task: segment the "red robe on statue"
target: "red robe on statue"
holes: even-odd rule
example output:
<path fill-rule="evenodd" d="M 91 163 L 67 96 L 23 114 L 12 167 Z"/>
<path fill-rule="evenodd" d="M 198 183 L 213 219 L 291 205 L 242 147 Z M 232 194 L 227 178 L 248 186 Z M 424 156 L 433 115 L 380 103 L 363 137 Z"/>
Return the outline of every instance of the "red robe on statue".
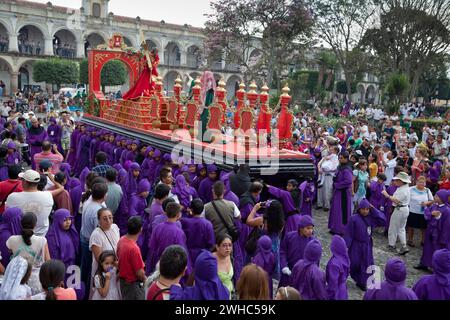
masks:
<path fill-rule="evenodd" d="M 135 85 L 127 92 L 123 96 L 123 100 L 129 100 L 136 99 L 142 96 L 151 96 L 155 88 L 155 83 L 152 79 L 152 76 L 156 77 L 159 75 L 157 69 L 159 62 L 159 57 L 157 54 L 152 64 L 152 71 L 150 74 L 150 69 L 147 62 L 147 58 L 144 56 L 145 65 L 144 69 Z"/>

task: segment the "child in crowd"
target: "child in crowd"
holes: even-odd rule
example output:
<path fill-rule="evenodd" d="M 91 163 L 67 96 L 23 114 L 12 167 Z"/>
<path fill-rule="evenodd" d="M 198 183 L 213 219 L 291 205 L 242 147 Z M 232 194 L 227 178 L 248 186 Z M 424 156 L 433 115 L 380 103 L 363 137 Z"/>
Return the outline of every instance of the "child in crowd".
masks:
<path fill-rule="evenodd" d="M 92 297 L 92 300 L 121 300 L 121 297 L 116 268 L 115 265 L 117 261 L 116 254 L 112 251 L 105 251 L 100 254 L 99 259 L 98 268 L 94 277 L 94 283 L 95 291 Z"/>

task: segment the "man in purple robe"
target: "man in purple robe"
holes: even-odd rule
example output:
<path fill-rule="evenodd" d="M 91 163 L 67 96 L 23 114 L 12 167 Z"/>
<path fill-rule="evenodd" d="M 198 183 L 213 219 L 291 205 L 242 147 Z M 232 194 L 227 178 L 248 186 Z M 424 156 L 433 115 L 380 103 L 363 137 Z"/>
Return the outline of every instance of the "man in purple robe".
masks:
<path fill-rule="evenodd" d="M 311 216 L 301 216 L 297 231 L 294 231 L 286 234 L 281 243 L 280 248 L 280 268 L 282 272 L 279 287 L 283 287 L 292 285 L 291 271 L 299 260 L 303 259 L 304 251 L 307 244 L 314 239 L 313 233 L 314 229 L 314 225 Z"/>
<path fill-rule="evenodd" d="M 21 221 L 23 213 L 20 208 L 7 208 L 2 214 L 2 221 L 0 225 L 0 254 L 2 258 L 1 262 L 5 268 L 6 268 L 10 260 L 11 252 L 6 246 L 6 242 L 11 236 L 20 235 L 22 230 Z"/>
<path fill-rule="evenodd" d="M 212 187 L 217 180 L 218 175 L 218 171 L 217 167 L 213 164 L 209 165 L 207 165 L 207 169 L 208 177 L 201 181 L 201 182 L 198 188 L 198 194 L 204 203 L 208 203 L 212 201 L 213 199 L 212 191 Z"/>
<path fill-rule="evenodd" d="M 57 145 L 58 149 L 58 151 L 62 154 L 64 154 L 61 143 L 62 131 L 62 130 L 61 126 L 57 124 L 57 120 L 53 117 L 52 118 L 51 116 L 49 120 L 50 124 L 47 129 L 48 139 L 51 143 Z"/>
<path fill-rule="evenodd" d="M 79 139 L 77 145 L 76 155 L 75 160 L 75 176 L 79 176 L 84 168 L 89 168 L 90 163 L 89 158 L 89 152 L 91 137 L 93 129 L 90 128 L 85 130 L 84 132 L 82 128 L 82 134 L 79 135 Z"/>
<path fill-rule="evenodd" d="M 391 258 L 387 261 L 385 269 L 385 276 L 386 280 L 382 282 L 378 288 L 371 289 L 366 292 L 362 300 L 381 300 L 385 301 L 400 300 L 417 300 L 417 297 L 414 291 L 410 289 L 405 286 L 405 282 L 407 274 L 407 269 L 405 264 L 400 258 Z"/>
<path fill-rule="evenodd" d="M 298 290 L 304 300 L 327 300 L 327 295 L 325 279 L 325 273 L 319 268 L 322 251 L 322 247 L 318 239 L 314 239 L 307 244 L 304 251 L 304 257 L 296 263 L 292 271 L 293 287 Z"/>
<path fill-rule="evenodd" d="M 80 175 L 80 184 L 72 189 L 71 189 L 69 193 L 71 200 L 73 209 L 73 213 L 75 218 L 75 226 L 77 231 L 80 232 L 81 228 L 81 223 L 82 217 L 79 211 L 82 196 L 85 191 L 86 183 L 86 178 L 90 171 L 86 166 L 82 171 Z"/>
<path fill-rule="evenodd" d="M 377 176 L 377 181 L 372 181 L 369 188 L 370 192 L 369 202 L 377 209 L 383 211 L 384 213 L 384 209 L 386 200 L 382 193 L 385 189 L 386 174 L 380 173 Z"/>
<path fill-rule="evenodd" d="M 222 283 L 218 275 L 217 259 L 207 250 L 203 250 L 196 259 L 195 264 L 195 279 L 193 287 L 188 287 L 184 289 L 181 286 L 175 285 L 170 286 L 170 300 L 210 300 L 214 301 L 221 300 L 229 300 L 230 294 L 227 288 Z"/>
<path fill-rule="evenodd" d="M 54 212 L 53 217 L 53 221 L 49 228 L 49 230 L 46 235 L 50 256 L 54 259 L 60 260 L 65 264 L 66 268 L 76 264 L 76 260 L 79 249 L 79 235 L 75 228 L 73 221 L 73 218 L 67 209 L 59 209 Z"/>
<path fill-rule="evenodd" d="M 348 248 L 348 252 L 350 259 L 350 274 L 360 289 L 365 291 L 368 277 L 367 270 L 369 266 L 374 265 L 372 232 L 374 227 L 384 226 L 385 222 L 385 217 L 383 213 L 372 206 L 367 199 L 363 199 L 360 203 L 356 214 L 351 216 L 346 227 L 345 238 L 344 236 Z"/>
<path fill-rule="evenodd" d="M 169 203 L 166 209 L 167 221 L 157 225 L 153 231 L 150 239 L 146 263 L 146 274 L 149 274 L 153 272 L 158 261 L 163 251 L 170 245 L 181 245 L 188 253 L 186 241 L 186 236 L 181 228 L 179 228 L 176 223 L 181 218 L 181 208 L 179 204 L 175 203 Z M 188 261 L 188 271 L 190 264 Z M 189 272 L 186 273 L 188 276 Z"/>
<path fill-rule="evenodd" d="M 97 153 L 98 149 L 98 145 L 100 141 L 99 136 L 98 137 L 99 131 L 98 133 L 97 129 L 93 128 L 91 131 L 91 137 L 89 145 L 89 168 L 92 168 L 95 164 L 95 156 Z"/>
<path fill-rule="evenodd" d="M 346 283 L 350 272 L 350 261 L 346 244 L 344 239 L 338 235 L 334 235 L 330 245 L 330 249 L 332 256 L 328 262 L 326 268 L 326 275 L 328 299 L 331 300 L 348 300 L 348 291 Z"/>
<path fill-rule="evenodd" d="M 174 195 L 176 195 L 182 208 L 182 212 L 185 217 L 187 214 L 187 210 L 190 206 L 190 202 L 194 199 L 197 194 L 197 192 L 192 188 L 189 185 L 186 181 L 185 177 L 182 175 L 178 175 L 175 180 L 175 185 L 170 192 Z"/>
<path fill-rule="evenodd" d="M 80 181 L 77 178 L 71 177 L 71 167 L 69 163 L 62 163 L 59 168 L 59 170 L 65 174 L 67 181 L 66 185 L 64 186 L 67 191 L 69 192 L 77 186 L 80 185 Z"/>
<path fill-rule="evenodd" d="M 70 139 L 70 149 L 66 159 L 67 163 L 69 163 L 73 169 L 74 167 L 75 169 L 75 164 L 76 158 L 75 160 L 76 155 L 76 151 L 78 147 L 77 142 L 78 142 L 78 138 L 81 133 L 80 129 L 81 125 L 77 122 L 74 130 L 71 134 Z"/>
<path fill-rule="evenodd" d="M 328 228 L 332 234 L 336 234 L 343 235 L 345 231 L 345 228 L 351 215 L 352 205 L 352 189 L 353 175 L 351 166 L 349 164 L 349 155 L 346 151 L 339 154 L 339 159 L 340 165 L 334 178 L 333 190 L 334 188 L 331 204 L 331 208 L 329 216 Z"/>
<path fill-rule="evenodd" d="M 152 185 L 154 184 L 159 173 L 156 169 L 160 163 L 162 155 L 161 151 L 159 149 L 155 149 L 153 153 L 152 159 L 149 163 L 148 174 L 147 179 L 148 177 L 149 181 L 151 184 Z"/>
<path fill-rule="evenodd" d="M 141 165 L 141 173 L 143 177 L 148 178 L 149 174 L 150 167 L 150 163 L 152 160 L 152 156 L 153 158 L 154 151 L 153 147 L 149 146 L 148 146 L 145 151 L 144 155 L 144 159 Z"/>
<path fill-rule="evenodd" d="M 442 189 L 436 193 L 434 200 L 434 204 L 424 210 L 424 215 L 427 222 L 427 228 L 425 232 L 424 242 L 422 255 L 419 264 L 413 268 L 427 271 L 432 265 L 432 261 L 433 255 L 436 250 L 442 249 L 448 247 L 448 240 L 450 215 L 450 207 L 446 204 L 448 197 L 449 191 Z"/>
<path fill-rule="evenodd" d="M 37 153 L 41 152 L 42 143 L 46 140 L 48 139 L 48 135 L 45 129 L 41 126 L 40 125 L 38 119 L 34 116 L 31 120 L 31 127 L 27 132 L 27 140 L 26 138 L 27 143 L 30 147 L 30 159 L 34 159 L 34 155 Z M 36 169 L 34 161 L 32 161 L 32 169 L 34 170 Z"/>
<path fill-rule="evenodd" d="M 195 261 L 202 250 L 211 250 L 215 244 L 215 238 L 213 226 L 210 221 L 203 217 L 201 215 L 204 209 L 204 205 L 201 199 L 198 198 L 191 201 L 189 211 L 191 216 L 187 218 L 182 218 L 181 221 L 182 227 L 186 236 L 189 254 L 191 261 Z"/>
<path fill-rule="evenodd" d="M 450 300 L 450 251 L 447 249 L 441 249 L 434 252 L 432 265 L 434 274 L 424 276 L 414 285 L 413 290 L 416 294 L 419 300 Z"/>

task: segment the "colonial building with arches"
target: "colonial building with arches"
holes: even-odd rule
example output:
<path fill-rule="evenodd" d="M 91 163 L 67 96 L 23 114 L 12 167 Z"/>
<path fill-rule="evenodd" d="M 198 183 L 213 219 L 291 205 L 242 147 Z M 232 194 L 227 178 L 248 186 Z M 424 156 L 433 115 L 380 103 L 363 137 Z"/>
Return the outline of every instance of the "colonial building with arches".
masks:
<path fill-rule="evenodd" d="M 187 25 L 178 25 L 167 23 L 163 21 L 158 22 L 116 15 L 109 11 L 109 0 L 80 0 L 81 8 L 77 9 L 55 6 L 49 2 L 45 4 L 20 0 L 0 0 L 0 38 L 2 45 L 0 55 L 0 78 L 5 84 L 5 94 L 9 95 L 28 84 L 37 84 L 45 88 L 45 83 L 37 83 L 33 81 L 33 62 L 38 60 L 56 56 L 73 59 L 82 59 L 86 57 L 89 49 L 105 43 L 115 34 L 119 33 L 123 36 L 125 44 L 130 47 L 138 48 L 141 41 L 141 29 L 149 47 L 158 49 L 160 57 L 160 64 L 159 71 L 164 80 L 164 89 L 170 93 L 177 77 L 181 77 L 187 85 L 189 79 L 201 75 L 204 51 L 203 46 L 204 36 L 201 29 Z M 224 61 L 220 61 L 213 64 L 213 71 L 217 79 L 223 78 L 227 83 L 230 98 L 235 94 L 236 82 L 243 80 L 236 65 L 228 64 Z"/>

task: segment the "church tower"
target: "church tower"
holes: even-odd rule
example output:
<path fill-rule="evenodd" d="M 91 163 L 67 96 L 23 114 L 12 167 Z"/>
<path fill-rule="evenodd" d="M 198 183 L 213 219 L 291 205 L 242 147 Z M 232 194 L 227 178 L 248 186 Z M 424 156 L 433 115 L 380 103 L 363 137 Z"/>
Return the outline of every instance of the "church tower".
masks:
<path fill-rule="evenodd" d="M 109 0 L 82 0 L 82 6 L 84 10 L 85 15 L 94 17 L 95 18 L 100 18 L 104 19 L 108 17 L 109 9 Z"/>

